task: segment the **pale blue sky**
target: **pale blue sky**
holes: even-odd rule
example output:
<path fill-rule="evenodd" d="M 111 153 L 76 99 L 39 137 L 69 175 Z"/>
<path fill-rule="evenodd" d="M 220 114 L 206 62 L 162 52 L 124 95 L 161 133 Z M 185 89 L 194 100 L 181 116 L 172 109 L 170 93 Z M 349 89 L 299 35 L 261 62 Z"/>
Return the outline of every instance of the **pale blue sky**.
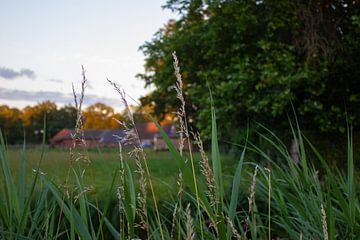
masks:
<path fill-rule="evenodd" d="M 151 89 L 144 89 L 144 82 L 136 79 L 135 75 L 143 71 L 144 57 L 138 50 L 139 46 L 152 38 L 154 33 L 170 19 L 176 16 L 168 10 L 162 10 L 161 6 L 165 4 L 166 0 L 140 0 L 134 1 L 126 0 L 86 0 L 63 0 L 59 1 L 51 0 L 15 0 L 9 1 L 1 0 L 0 15 L 0 103 L 20 107 L 47 99 L 56 101 L 60 105 L 71 101 L 71 82 L 78 86 L 81 79 L 81 63 L 85 66 L 90 85 L 87 91 L 86 103 L 92 103 L 98 100 L 108 103 L 118 110 L 122 109 L 117 102 L 118 97 L 106 81 L 106 77 L 119 83 L 132 97 L 137 98 L 147 93 Z"/>

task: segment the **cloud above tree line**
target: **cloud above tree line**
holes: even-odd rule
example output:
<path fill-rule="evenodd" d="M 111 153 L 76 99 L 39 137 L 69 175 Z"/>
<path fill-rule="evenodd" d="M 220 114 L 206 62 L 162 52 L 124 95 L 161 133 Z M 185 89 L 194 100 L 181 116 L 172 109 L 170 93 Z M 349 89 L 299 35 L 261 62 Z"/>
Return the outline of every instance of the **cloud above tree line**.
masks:
<path fill-rule="evenodd" d="M 30 69 L 24 68 L 19 71 L 17 71 L 13 69 L 0 66 L 0 77 L 5 78 L 3 79 L 11 80 L 20 77 L 26 77 L 30 79 L 35 79 L 36 77 L 36 75 L 34 71 Z"/>
<path fill-rule="evenodd" d="M 0 99 L 9 100 L 17 100 L 37 102 L 48 100 L 53 101 L 56 103 L 61 103 L 66 104 L 73 103 L 74 99 L 73 94 L 67 93 L 69 94 L 59 92 L 49 91 L 31 91 L 12 89 L 0 88 Z M 84 104 L 90 105 L 99 102 L 112 106 L 119 106 L 120 102 L 119 100 L 112 98 L 101 97 L 91 94 L 86 94 L 84 98 Z"/>

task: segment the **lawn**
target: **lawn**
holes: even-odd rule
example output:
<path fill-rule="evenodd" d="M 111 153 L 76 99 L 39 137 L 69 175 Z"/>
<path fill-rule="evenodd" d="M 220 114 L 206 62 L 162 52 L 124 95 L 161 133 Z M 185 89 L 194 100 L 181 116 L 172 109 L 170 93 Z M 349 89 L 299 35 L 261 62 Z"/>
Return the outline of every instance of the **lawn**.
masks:
<path fill-rule="evenodd" d="M 136 166 L 127 149 L 123 151 L 124 160 L 129 164 L 131 173 L 124 171 L 123 185 L 119 176 L 116 180 L 114 188 L 109 192 L 114 174 L 119 173 L 119 152 L 115 149 L 89 149 L 87 154 L 92 163 L 86 164 L 80 161 L 70 166 L 70 152 L 66 150 L 45 148 L 43 154 L 40 147 L 27 148 L 25 155 L 19 147 L 1 148 L 1 166 L 7 181 L 0 179 L 3 184 L 0 197 L 0 237 L 29 236 L 36 238 L 49 235 L 51 240 L 61 236 L 74 239 L 78 235 L 84 238 L 101 239 L 120 238 L 125 239 L 127 235 L 141 238 L 168 239 L 175 232 L 179 239 L 183 239 L 196 230 L 197 239 L 204 233 L 204 239 L 226 239 L 234 235 L 246 239 L 280 238 L 295 239 L 322 239 L 324 235 L 329 234 L 333 240 L 342 235 L 346 239 L 355 239 L 360 236 L 357 179 L 353 159 L 351 134 L 349 140 L 346 173 L 328 164 L 311 144 L 300 146 L 304 153 L 297 165 L 281 142 L 264 137 L 276 154 L 249 143 L 245 157 L 231 157 L 223 154 L 220 161 L 217 154 L 218 150 L 217 144 L 210 155 L 214 157 L 212 163 L 213 182 L 217 190 L 211 195 L 211 185 L 204 184 L 205 178 L 200 172 L 200 155 L 197 151 L 193 154 L 197 180 L 193 178 L 190 160 L 176 152 L 171 154 L 167 151 L 155 152 L 150 149 L 145 149 L 150 175 L 144 174 L 147 179 L 151 178 L 154 194 L 151 193 L 150 181 L 146 181 L 147 201 L 142 205 L 142 192 L 137 189 L 137 181 Z M 20 179 L 22 175 L 19 169 L 22 157 L 25 156 L 25 181 L 28 187 L 41 158 L 40 171 L 48 177 L 39 179 L 35 193 L 23 190 Z M 72 198 L 67 198 L 62 188 L 58 189 L 46 179 L 50 179 L 58 186 L 63 186 L 68 178 L 67 185 L 72 192 Z M 178 195 L 178 164 L 181 165 L 184 191 Z M 83 172 L 83 183 L 75 184 L 75 175 L 72 171 L 79 168 L 78 175 Z M 260 155 L 261 159 L 254 159 L 253 151 Z M 311 162 L 317 162 L 322 168 L 315 168 Z M 118 199 L 115 187 L 122 186 L 119 191 Z M 87 192 L 88 186 L 95 190 Z M 217 232 L 213 228 L 213 224 L 217 225 Z M 156 196 L 157 204 L 151 199 Z M 8 162 L 13 176 L 9 173 Z M 306 156 L 309 151 L 314 153 Z M 135 185 L 130 182 L 132 177 Z M 80 148 L 73 152 L 80 152 Z"/>
<path fill-rule="evenodd" d="M 114 175 L 118 168 L 120 163 L 119 158 L 119 151 L 115 148 L 103 148 L 99 149 L 92 149 L 88 150 L 88 154 L 91 164 L 78 164 L 85 171 L 84 176 L 85 185 L 94 187 L 94 190 L 90 196 L 102 198 L 107 194 Z M 174 188 L 177 188 L 178 171 L 176 162 L 168 151 L 158 151 L 156 152 L 151 149 L 145 149 L 149 168 L 158 200 L 167 199 L 174 196 Z M 70 162 L 70 151 L 67 149 L 56 149 L 46 148 L 44 152 L 43 160 L 40 167 L 41 171 L 50 179 L 59 185 L 64 184 L 69 173 L 69 178 L 68 185 L 74 184 L 74 174 L 69 172 Z M 26 150 L 26 182 L 30 182 L 41 156 L 41 147 L 31 148 Z M 19 148 L 9 147 L 8 154 L 14 179 L 17 179 L 18 165 L 22 152 Z M 224 171 L 228 176 L 228 182 L 225 175 L 225 181 L 230 183 L 231 177 L 233 173 L 236 160 L 229 156 L 223 155 L 224 167 Z M 128 153 L 128 151 L 123 151 L 123 157 L 129 164 L 133 172 L 136 168 L 134 160 Z M 200 154 L 195 151 L 194 156 L 195 163 L 199 164 Z M 137 183 L 136 178 L 133 182 Z M 115 191 L 113 196 L 115 198 Z M 198 166 L 196 169 L 200 169 Z"/>

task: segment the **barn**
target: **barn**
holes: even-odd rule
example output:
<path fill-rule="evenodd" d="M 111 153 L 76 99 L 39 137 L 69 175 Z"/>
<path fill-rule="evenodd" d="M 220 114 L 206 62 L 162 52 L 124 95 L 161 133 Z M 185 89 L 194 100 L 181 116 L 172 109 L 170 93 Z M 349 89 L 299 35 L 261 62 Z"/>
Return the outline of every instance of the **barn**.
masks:
<path fill-rule="evenodd" d="M 83 136 L 77 136 L 82 139 L 83 139 L 88 147 L 94 147 L 98 146 L 107 147 L 114 147 L 118 146 L 118 142 L 123 140 L 126 134 L 124 130 L 116 129 L 107 129 L 103 130 L 93 129 L 87 129 L 83 131 Z M 66 148 L 73 146 L 74 139 L 76 138 L 76 134 L 74 129 L 63 129 L 57 133 L 54 137 L 49 140 L 51 147 Z M 76 140 L 74 141 L 80 142 L 80 140 Z"/>
<path fill-rule="evenodd" d="M 87 147 L 117 147 L 119 142 L 125 145 L 139 145 L 136 139 L 132 139 L 129 137 L 137 132 L 133 129 L 127 131 L 119 129 L 85 129 L 83 132 L 83 136 L 78 136 L 85 141 Z M 140 139 L 140 146 L 145 147 L 152 147 L 156 150 L 168 149 L 158 130 L 157 126 L 152 122 L 148 122 L 146 123 L 140 123 L 135 125 L 135 127 Z M 49 140 L 51 147 L 62 148 L 67 148 L 72 147 L 76 134 L 74 129 L 61 129 L 54 137 Z M 161 124 L 161 126 L 174 144 L 178 148 L 180 139 L 174 124 L 168 123 Z M 75 141 L 80 142 L 80 140 L 75 140 Z"/>

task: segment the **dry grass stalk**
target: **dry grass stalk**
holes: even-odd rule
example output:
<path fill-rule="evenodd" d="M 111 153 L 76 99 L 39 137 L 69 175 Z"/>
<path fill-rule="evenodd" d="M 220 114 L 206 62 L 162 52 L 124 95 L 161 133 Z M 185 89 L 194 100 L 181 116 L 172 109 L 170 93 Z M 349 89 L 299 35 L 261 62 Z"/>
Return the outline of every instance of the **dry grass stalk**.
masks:
<path fill-rule="evenodd" d="M 195 233 L 193 224 L 193 220 L 191 216 L 190 203 L 189 203 L 186 208 L 186 224 L 187 236 L 187 240 L 191 240 L 195 239 Z"/>
<path fill-rule="evenodd" d="M 133 150 L 129 152 L 129 155 L 135 159 L 136 169 L 135 171 L 138 177 L 139 187 L 140 191 L 137 196 L 137 199 L 139 208 L 135 209 L 140 219 L 140 223 L 137 226 L 145 230 L 148 230 L 149 225 L 146 204 L 147 206 L 147 192 L 146 190 L 147 186 L 147 182 L 144 169 L 143 169 L 141 161 L 143 153 L 143 149 L 140 147 L 141 143 L 139 136 L 136 129 L 134 120 L 133 115 L 126 99 L 126 95 L 124 90 L 119 88 L 117 84 L 107 79 L 108 81 L 118 93 L 120 95 L 121 101 L 124 106 L 125 110 L 124 111 L 126 119 L 129 121 L 128 123 L 120 121 L 116 119 L 119 124 L 125 128 L 126 134 L 126 144 L 133 146 Z"/>
<path fill-rule="evenodd" d="M 177 183 L 179 188 L 177 195 L 180 200 L 180 196 L 181 197 L 184 190 L 183 185 L 183 180 L 182 173 L 180 170 L 178 177 Z"/>
<path fill-rule="evenodd" d="M 191 164 L 193 180 L 194 184 L 196 199 L 197 205 L 197 209 L 199 222 L 201 234 L 201 239 L 205 238 L 204 237 L 203 230 L 202 217 L 200 209 L 200 204 L 198 191 L 197 182 L 193 157 L 192 152 L 192 147 L 188 129 L 186 112 L 185 109 L 185 101 L 183 91 L 183 83 L 182 78 L 180 72 L 179 62 L 175 52 L 173 52 L 173 56 L 174 62 L 173 62 L 175 77 L 176 75 L 176 80 L 175 89 L 177 93 L 177 98 L 180 100 L 181 104 L 177 113 L 178 118 L 179 116 L 180 128 L 180 138 L 181 136 L 180 143 L 180 154 L 182 151 L 183 145 L 185 141 L 182 137 L 182 133 L 186 137 L 190 160 Z"/>
<path fill-rule="evenodd" d="M 328 235 L 327 222 L 326 216 L 326 212 L 324 208 L 323 204 L 321 204 L 322 221 L 323 234 L 324 240 L 328 240 L 329 239 Z"/>
<path fill-rule="evenodd" d="M 92 192 L 96 191 L 95 190 L 95 187 L 93 186 L 87 186 L 89 187 L 84 187 L 83 190 L 74 197 L 74 202 L 76 203 L 79 199 L 79 198 L 87 193 Z"/>
<path fill-rule="evenodd" d="M 249 208 L 249 213 L 252 213 L 253 211 L 253 205 L 255 201 L 255 194 L 256 182 L 256 178 L 258 171 L 258 165 L 256 165 L 252 180 L 252 183 L 250 189 L 250 193 L 248 198 Z"/>
<path fill-rule="evenodd" d="M 144 229 L 148 229 L 149 225 L 147 211 L 147 180 L 145 176 L 145 172 L 143 169 L 138 153 L 134 153 L 134 149 L 131 154 L 134 154 L 136 166 L 136 171 L 135 171 L 138 176 L 139 187 L 140 191 L 137 196 L 137 197 L 139 208 L 136 209 L 136 211 L 140 217 L 140 224 L 139 226 Z"/>
<path fill-rule="evenodd" d="M 75 90 L 74 84 L 72 84 L 72 88 L 75 105 L 77 112 L 75 127 L 75 130 L 73 134 L 71 134 L 72 141 L 72 145 L 69 150 L 70 164 L 64 184 L 60 185 L 64 192 L 64 197 L 70 198 L 70 187 L 68 186 L 68 182 L 72 164 L 77 161 L 82 160 L 87 163 L 90 163 L 89 157 L 85 154 L 80 152 L 76 153 L 75 152 L 77 145 L 81 145 L 85 151 L 86 149 L 86 142 L 84 136 L 82 116 L 82 107 L 85 94 L 86 85 L 87 81 L 85 68 L 81 64 L 82 72 L 81 90 L 79 100 Z M 62 217 L 62 209 L 61 207 L 55 237 L 59 236 L 60 230 L 60 225 Z M 75 202 L 80 196 L 84 193 L 79 193 L 79 195 L 75 198 Z M 80 176 L 83 177 L 83 174 Z"/>
<path fill-rule="evenodd" d="M 125 174 L 123 157 L 122 152 L 122 146 L 120 140 L 118 143 L 119 151 L 120 169 L 119 168 L 120 178 L 120 184 L 117 188 L 117 194 L 119 213 L 120 217 L 119 218 L 119 223 L 122 228 L 124 228 L 125 216 L 124 217 L 125 213 L 124 204 L 123 204 L 125 200 L 124 185 L 125 187 Z"/>
<path fill-rule="evenodd" d="M 176 203 L 175 205 L 172 216 L 172 221 L 171 228 L 170 239 L 173 239 L 173 235 L 175 227 L 176 217 L 176 215 L 178 211 L 178 207 L 176 206 L 178 206 Z"/>
<path fill-rule="evenodd" d="M 73 95 L 74 97 L 75 106 L 77 110 L 77 114 L 76 118 L 75 129 L 74 133 L 71 135 L 72 139 L 72 147 L 70 147 L 70 159 L 71 163 L 81 160 L 86 163 L 90 163 L 90 160 L 88 156 L 85 151 L 75 153 L 75 149 L 78 145 L 82 147 L 84 151 L 85 150 L 86 150 L 86 143 L 84 135 L 83 126 L 82 107 L 85 94 L 86 85 L 87 83 L 86 72 L 83 66 L 81 66 L 82 68 L 82 73 L 81 90 L 79 100 L 78 98 L 75 89 L 74 84 L 72 84 Z"/>
<path fill-rule="evenodd" d="M 183 172 L 179 171 L 177 183 L 179 188 L 177 194 L 179 206 L 178 211 L 178 236 L 180 236 L 180 225 L 181 221 L 182 205 L 182 196 L 184 191 L 183 182 L 183 178 L 182 173 Z"/>
<path fill-rule="evenodd" d="M 186 116 L 185 105 L 186 105 L 183 93 L 183 85 L 182 78 L 180 72 L 179 63 L 175 51 L 173 54 L 174 64 L 173 62 L 176 79 L 175 87 L 174 88 L 177 94 L 177 98 L 178 98 L 181 104 L 178 110 L 175 114 L 178 118 L 180 127 L 179 132 L 178 130 L 180 140 L 179 143 L 179 150 L 181 155 L 182 155 L 185 142 L 185 138 L 183 137 L 189 138 L 189 133 L 187 125 Z"/>
<path fill-rule="evenodd" d="M 195 133 L 191 132 L 197 144 L 201 157 L 200 165 L 201 169 L 201 172 L 204 176 L 206 180 L 206 185 L 208 190 L 207 193 L 210 199 L 210 203 L 213 208 L 215 206 L 217 202 L 216 197 L 216 191 L 214 175 L 210 166 L 208 158 L 204 150 L 203 143 L 202 141 L 199 132 Z"/>
<path fill-rule="evenodd" d="M 229 224 L 232 231 L 232 235 L 234 239 L 235 238 L 237 240 L 241 240 L 241 237 L 239 233 L 235 227 L 233 223 L 230 219 L 231 218 L 226 217 L 228 224 Z"/>
<path fill-rule="evenodd" d="M 118 200 L 118 205 L 119 213 L 122 214 L 124 210 L 123 203 L 123 196 L 124 198 L 123 192 L 124 194 L 123 188 L 124 187 L 121 186 L 117 187 L 116 191 L 116 195 Z M 120 220 L 121 222 L 121 217 Z"/>
<path fill-rule="evenodd" d="M 143 148 L 141 146 L 141 142 L 135 123 L 134 118 L 127 101 L 125 91 L 122 89 L 115 83 L 108 79 L 107 80 L 119 94 L 122 102 L 125 108 L 125 112 L 130 124 L 122 123 L 123 126 L 127 126 L 128 128 L 127 140 L 135 147 L 129 154 L 135 158 L 137 168 L 136 172 L 139 177 L 140 194 L 138 196 L 138 200 L 140 209 L 141 227 L 148 230 L 149 225 L 146 207 L 146 187 L 148 182 L 150 187 L 157 217 L 161 238 L 164 239 L 161 221 L 156 199 L 151 179 L 149 168 L 148 168 L 146 155 Z M 142 166 L 143 161 L 145 168 L 145 172 Z M 145 175 L 146 172 L 147 178 Z"/>

